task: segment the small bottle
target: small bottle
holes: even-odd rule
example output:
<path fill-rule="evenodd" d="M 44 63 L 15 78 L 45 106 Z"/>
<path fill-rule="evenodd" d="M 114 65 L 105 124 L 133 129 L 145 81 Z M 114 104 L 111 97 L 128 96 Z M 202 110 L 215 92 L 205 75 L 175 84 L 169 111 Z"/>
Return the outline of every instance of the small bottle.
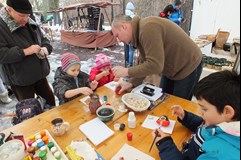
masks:
<path fill-rule="evenodd" d="M 61 155 L 59 151 L 57 151 L 54 153 L 54 157 L 58 160 L 61 160 Z"/>
<path fill-rule="evenodd" d="M 50 150 L 53 146 L 54 148 L 54 143 L 53 142 L 49 142 L 47 146 L 49 149 Z"/>
<path fill-rule="evenodd" d="M 46 146 L 42 146 L 40 149 L 40 151 L 45 151 L 47 153 L 48 153 L 47 150 L 48 151 Z"/>
<path fill-rule="evenodd" d="M 44 136 L 42 139 L 42 141 L 46 144 L 50 143 L 49 142 L 49 140 L 47 136 Z"/>
<path fill-rule="evenodd" d="M 53 155 L 57 150 L 57 148 L 56 147 L 52 147 L 50 150 L 52 153 Z"/>
<path fill-rule="evenodd" d="M 36 136 L 35 135 L 31 135 L 30 137 L 29 135 L 29 140 L 35 141 L 36 140 Z"/>
<path fill-rule="evenodd" d="M 35 148 L 35 152 L 36 151 L 38 150 L 38 146 L 36 142 L 34 142 L 31 146 Z"/>
<path fill-rule="evenodd" d="M 129 112 L 128 123 L 128 127 L 131 128 L 135 128 L 136 126 L 136 118 L 134 112 Z"/>
<path fill-rule="evenodd" d="M 39 153 L 39 157 L 42 159 L 40 160 L 47 160 L 47 156 L 46 152 L 42 151 Z"/>

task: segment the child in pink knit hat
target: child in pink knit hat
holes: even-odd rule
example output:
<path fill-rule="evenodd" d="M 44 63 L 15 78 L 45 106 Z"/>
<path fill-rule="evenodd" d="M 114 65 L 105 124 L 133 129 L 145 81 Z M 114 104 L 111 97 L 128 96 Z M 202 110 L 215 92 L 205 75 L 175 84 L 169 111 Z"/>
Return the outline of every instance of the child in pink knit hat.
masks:
<path fill-rule="evenodd" d="M 65 103 L 82 95 L 89 95 L 93 93 L 93 90 L 97 89 L 98 82 L 93 80 L 90 84 L 89 81 L 89 75 L 85 73 L 80 70 L 81 65 L 80 60 L 75 54 L 71 53 L 66 53 L 62 55 L 61 60 L 62 66 L 57 69 L 55 74 L 53 86 L 55 94 L 58 97 L 60 105 Z"/>
<path fill-rule="evenodd" d="M 115 78 L 115 77 L 112 71 L 111 66 L 110 58 L 107 56 L 103 54 L 98 54 L 95 61 L 96 63 L 96 64 L 91 70 L 90 74 L 89 81 L 94 81 L 95 79 L 98 83 L 98 87 L 100 87 L 114 80 Z"/>

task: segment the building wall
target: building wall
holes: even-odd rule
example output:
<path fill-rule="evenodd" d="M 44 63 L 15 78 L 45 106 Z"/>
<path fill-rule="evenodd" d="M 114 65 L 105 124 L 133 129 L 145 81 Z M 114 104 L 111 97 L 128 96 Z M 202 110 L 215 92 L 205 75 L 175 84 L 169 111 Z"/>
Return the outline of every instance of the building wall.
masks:
<path fill-rule="evenodd" d="M 191 37 L 198 37 L 199 35 L 208 34 L 216 34 L 219 28 L 222 30 L 230 31 L 230 35 L 229 39 L 231 42 L 233 38 L 236 37 L 240 36 L 240 0 L 194 0 L 194 5 L 192 21 L 191 32 Z"/>

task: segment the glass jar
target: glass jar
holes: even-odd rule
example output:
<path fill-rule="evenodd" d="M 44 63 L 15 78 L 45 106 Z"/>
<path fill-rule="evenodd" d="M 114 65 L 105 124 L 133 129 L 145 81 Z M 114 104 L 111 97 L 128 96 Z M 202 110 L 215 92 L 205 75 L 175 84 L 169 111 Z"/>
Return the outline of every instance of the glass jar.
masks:
<path fill-rule="evenodd" d="M 90 100 L 89 107 L 91 114 L 95 114 L 97 109 L 100 107 L 101 107 L 101 102 L 100 104 L 99 96 L 96 94 L 91 94 L 90 96 Z"/>

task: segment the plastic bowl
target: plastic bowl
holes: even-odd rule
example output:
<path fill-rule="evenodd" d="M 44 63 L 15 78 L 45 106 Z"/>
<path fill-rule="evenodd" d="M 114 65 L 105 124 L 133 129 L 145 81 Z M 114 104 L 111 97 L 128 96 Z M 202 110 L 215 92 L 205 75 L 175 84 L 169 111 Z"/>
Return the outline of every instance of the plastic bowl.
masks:
<path fill-rule="evenodd" d="M 115 108 L 111 106 L 101 106 L 103 107 L 99 107 L 96 112 L 97 115 L 101 121 L 106 122 L 107 122 L 112 120 L 115 114 Z"/>
<path fill-rule="evenodd" d="M 146 98 L 140 95 L 133 93 L 128 93 L 122 96 L 122 102 L 130 109 L 136 112 L 139 112 L 146 111 L 151 104 L 149 100 Z"/>

